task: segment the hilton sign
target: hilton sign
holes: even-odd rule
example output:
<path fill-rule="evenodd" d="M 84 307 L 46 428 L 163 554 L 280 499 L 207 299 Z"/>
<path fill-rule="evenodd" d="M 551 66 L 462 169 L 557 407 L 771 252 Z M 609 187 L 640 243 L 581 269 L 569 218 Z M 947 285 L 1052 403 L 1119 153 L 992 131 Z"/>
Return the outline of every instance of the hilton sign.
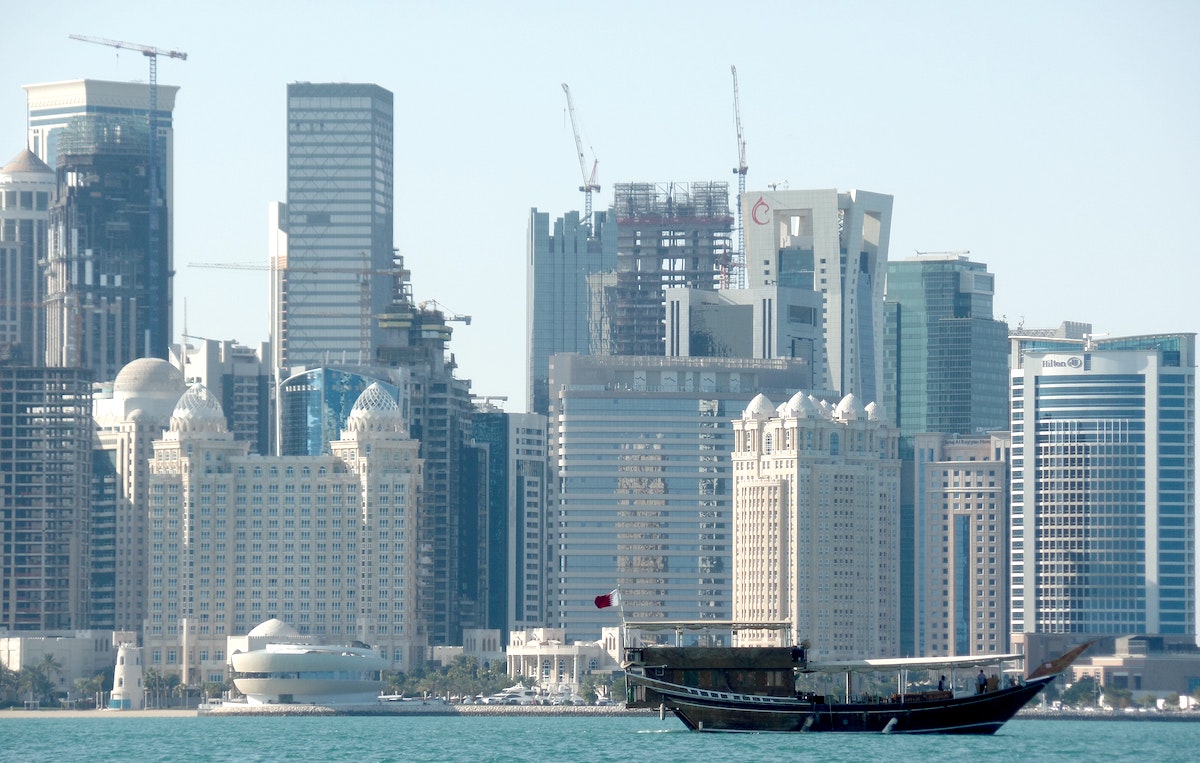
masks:
<path fill-rule="evenodd" d="M 1077 356 L 1072 356 L 1066 359 L 1052 358 L 1046 358 L 1042 360 L 1042 368 L 1065 368 L 1078 369 L 1083 367 L 1083 359 Z"/>

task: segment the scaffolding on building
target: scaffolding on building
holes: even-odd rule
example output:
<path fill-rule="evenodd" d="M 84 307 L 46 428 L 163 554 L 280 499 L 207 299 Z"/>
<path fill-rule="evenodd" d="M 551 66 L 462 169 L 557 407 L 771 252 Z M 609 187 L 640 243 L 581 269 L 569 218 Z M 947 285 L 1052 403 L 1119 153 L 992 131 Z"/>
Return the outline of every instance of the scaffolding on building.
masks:
<path fill-rule="evenodd" d="M 729 207 L 729 183 L 719 181 L 686 183 L 652 183 L 636 182 L 615 184 L 614 199 L 618 233 L 616 283 L 606 287 L 605 307 L 611 324 L 610 345 L 603 354 L 656 356 L 665 354 L 664 289 L 676 287 L 715 290 L 720 284 L 720 275 L 732 256 L 732 217 Z"/>

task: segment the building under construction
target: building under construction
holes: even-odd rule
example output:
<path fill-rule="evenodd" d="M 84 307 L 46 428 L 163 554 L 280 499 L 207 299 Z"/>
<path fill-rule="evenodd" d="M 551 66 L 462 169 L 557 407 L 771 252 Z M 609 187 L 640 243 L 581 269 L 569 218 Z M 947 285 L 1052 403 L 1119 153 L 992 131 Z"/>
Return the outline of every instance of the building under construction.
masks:
<path fill-rule="evenodd" d="M 664 289 L 674 287 L 713 290 L 718 287 L 722 267 L 727 266 L 732 250 L 732 219 L 726 182 L 696 182 L 688 183 L 615 183 L 614 205 L 617 223 L 617 272 L 596 282 L 593 291 L 593 324 L 599 350 L 601 354 L 659 356 L 664 355 Z"/>

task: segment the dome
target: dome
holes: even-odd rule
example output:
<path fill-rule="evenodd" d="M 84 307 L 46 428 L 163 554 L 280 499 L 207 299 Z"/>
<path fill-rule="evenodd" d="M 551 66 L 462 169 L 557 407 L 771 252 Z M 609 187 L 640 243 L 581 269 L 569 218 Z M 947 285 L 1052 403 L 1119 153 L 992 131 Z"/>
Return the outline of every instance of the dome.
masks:
<path fill-rule="evenodd" d="M 819 410 L 815 405 L 812 396 L 802 390 L 796 393 L 782 408 L 782 415 L 800 419 L 813 417 L 819 415 Z"/>
<path fill-rule="evenodd" d="M 113 383 L 111 405 L 104 408 L 118 419 L 132 420 L 132 412 L 139 411 L 139 417 L 149 421 L 159 420 L 165 425 L 181 395 L 186 391 L 182 374 L 167 361 L 154 358 L 145 358 L 130 362 L 121 369 Z M 96 412 L 97 418 L 105 415 L 98 404 Z"/>
<path fill-rule="evenodd" d="M 0 171 L 1 173 L 10 175 L 20 173 L 33 173 L 53 175 L 55 171 L 51 168 L 31 151 L 26 148 L 13 157 Z"/>
<path fill-rule="evenodd" d="M 153 395 L 160 393 L 174 394 L 177 401 L 184 389 L 183 375 L 175 367 L 165 360 L 154 358 L 144 358 L 130 362 L 121 369 L 113 384 L 113 397 L 120 396 L 127 397 Z"/>
<path fill-rule="evenodd" d="M 742 416 L 743 420 L 750 420 L 765 421 L 770 419 L 774 413 L 774 406 L 770 400 L 765 395 L 760 393 L 754 398 L 743 412 Z"/>
<path fill-rule="evenodd" d="M 864 414 L 864 410 L 853 393 L 848 393 L 838 404 L 834 413 L 835 418 L 847 421 L 857 420 L 863 418 Z"/>
<path fill-rule="evenodd" d="M 271 618 L 253 628 L 247 635 L 253 637 L 295 638 L 300 636 L 299 632 L 294 628 L 286 623 L 276 618 Z"/>
<path fill-rule="evenodd" d="M 225 430 L 226 422 L 222 407 L 215 397 L 207 389 L 203 384 L 196 383 L 180 398 L 172 414 L 171 425 L 172 431 L 212 431 L 221 432 Z"/>
<path fill-rule="evenodd" d="M 353 431 L 397 432 L 404 430 L 404 421 L 399 405 L 380 383 L 376 382 L 368 386 L 357 399 L 347 419 L 347 429 Z"/>
<path fill-rule="evenodd" d="M 870 402 L 865 408 L 865 412 L 869 421 L 878 421 L 883 419 L 883 413 L 881 407 L 875 402 Z"/>

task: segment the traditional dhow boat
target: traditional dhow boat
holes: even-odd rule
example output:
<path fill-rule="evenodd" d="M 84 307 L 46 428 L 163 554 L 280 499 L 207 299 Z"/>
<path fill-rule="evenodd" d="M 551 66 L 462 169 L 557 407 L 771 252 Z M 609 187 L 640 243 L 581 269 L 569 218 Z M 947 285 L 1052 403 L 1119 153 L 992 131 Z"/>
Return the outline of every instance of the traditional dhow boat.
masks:
<path fill-rule="evenodd" d="M 659 708 L 662 715 L 669 709 L 691 730 L 730 732 L 843 732 L 993 734 L 1079 656 L 1090 642 L 1042 665 L 1027 677 L 1002 679 L 1007 665 L 1014 665 L 1023 655 L 867 660 L 815 664 L 807 661 L 805 647 L 682 647 L 646 646 L 626 649 L 627 707 Z M 996 678 L 977 686 L 972 676 L 970 690 L 957 692 L 950 687 L 909 691 L 906 677 L 915 672 L 949 673 L 994 667 Z M 796 690 L 797 676 L 812 674 L 845 674 L 845 692 L 837 697 Z M 895 673 L 897 691 L 884 695 L 852 694 L 854 675 Z"/>

